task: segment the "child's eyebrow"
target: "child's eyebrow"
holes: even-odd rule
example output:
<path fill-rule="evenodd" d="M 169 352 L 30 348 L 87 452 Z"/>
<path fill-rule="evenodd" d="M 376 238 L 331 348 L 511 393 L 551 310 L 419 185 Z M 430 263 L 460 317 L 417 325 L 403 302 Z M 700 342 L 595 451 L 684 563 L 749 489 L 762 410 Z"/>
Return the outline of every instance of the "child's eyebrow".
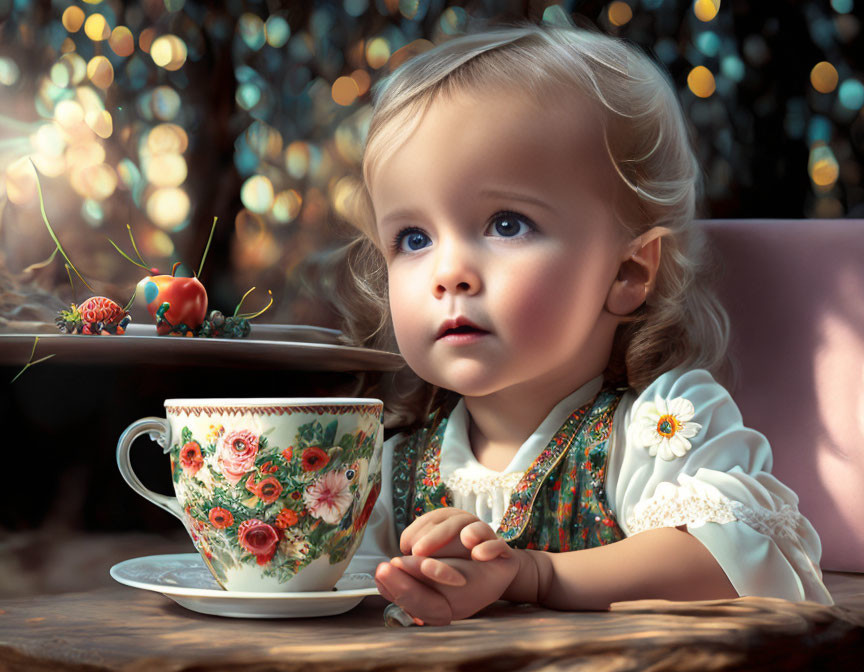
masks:
<path fill-rule="evenodd" d="M 487 188 L 477 192 L 482 196 L 493 196 L 532 204 L 545 209 L 550 212 L 555 213 L 555 209 L 547 203 L 542 200 L 532 196 L 505 190 Z M 380 223 L 383 224 L 387 223 L 391 220 L 396 220 L 404 218 L 417 218 L 422 217 L 422 212 L 416 209 L 410 208 L 403 208 L 392 211 L 381 218 Z"/>
<path fill-rule="evenodd" d="M 494 189 L 487 189 L 489 188 L 479 191 L 479 194 L 485 196 L 495 196 L 508 199 L 525 202 L 531 204 L 536 205 L 554 213 L 556 211 L 548 204 L 542 200 L 532 196 L 504 190 Z"/>

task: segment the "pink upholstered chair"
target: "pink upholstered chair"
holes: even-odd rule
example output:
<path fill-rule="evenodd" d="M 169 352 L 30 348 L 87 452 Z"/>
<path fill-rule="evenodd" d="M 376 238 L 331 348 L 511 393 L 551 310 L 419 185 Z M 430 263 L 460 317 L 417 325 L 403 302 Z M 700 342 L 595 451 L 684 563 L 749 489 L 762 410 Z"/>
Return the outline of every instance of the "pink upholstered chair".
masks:
<path fill-rule="evenodd" d="M 738 363 L 738 384 L 730 389 L 742 412 L 745 424 L 765 434 L 773 447 L 775 475 L 800 495 L 799 508 L 819 532 L 823 546 L 822 569 L 864 572 L 864 220 L 713 220 L 702 222 L 722 266 L 718 289 L 732 321 L 732 353 Z"/>

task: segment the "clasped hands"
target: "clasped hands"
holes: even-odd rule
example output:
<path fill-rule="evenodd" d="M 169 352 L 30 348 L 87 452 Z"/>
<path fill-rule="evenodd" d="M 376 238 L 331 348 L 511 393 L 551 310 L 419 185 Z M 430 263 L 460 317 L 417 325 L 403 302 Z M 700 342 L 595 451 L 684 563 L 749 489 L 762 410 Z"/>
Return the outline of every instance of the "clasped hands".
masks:
<path fill-rule="evenodd" d="M 495 535 L 491 527 L 466 511 L 447 507 L 432 511 L 420 517 L 405 529 L 400 538 L 400 550 L 404 555 L 378 565 L 374 576 L 381 595 L 401 607 L 420 624 L 445 625 L 452 621 L 468 617 L 502 597 L 519 572 L 521 551 L 513 549 Z"/>

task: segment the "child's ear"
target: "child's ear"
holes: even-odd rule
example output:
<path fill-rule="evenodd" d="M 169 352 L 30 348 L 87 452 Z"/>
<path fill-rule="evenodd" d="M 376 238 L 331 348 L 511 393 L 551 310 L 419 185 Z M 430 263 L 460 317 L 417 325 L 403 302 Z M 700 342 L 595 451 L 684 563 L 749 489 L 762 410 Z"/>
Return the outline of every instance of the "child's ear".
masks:
<path fill-rule="evenodd" d="M 661 256 L 661 238 L 670 231 L 660 226 L 650 229 L 632 241 L 628 248 L 628 254 L 621 263 L 617 276 L 610 289 L 606 303 L 606 310 L 615 315 L 624 317 L 632 313 L 643 304 L 654 285 Z"/>

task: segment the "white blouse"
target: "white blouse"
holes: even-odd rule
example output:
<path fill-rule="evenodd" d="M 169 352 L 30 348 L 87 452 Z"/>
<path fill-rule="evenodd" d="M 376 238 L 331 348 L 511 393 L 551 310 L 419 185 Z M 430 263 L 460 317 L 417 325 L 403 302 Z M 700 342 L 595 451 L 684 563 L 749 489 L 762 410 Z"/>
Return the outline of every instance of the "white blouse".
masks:
<path fill-rule="evenodd" d="M 710 551 L 739 594 L 832 604 L 832 598 L 822 582 L 819 564 L 822 546 L 813 525 L 797 511 L 797 495 L 770 474 L 773 453 L 763 434 L 743 426 L 741 414 L 728 392 L 704 369 L 670 371 L 660 376 L 640 394 L 628 390 L 616 409 L 609 441 L 605 488 L 608 505 L 626 537 L 652 529 L 682 525 Z M 602 376 L 597 376 L 557 404 L 501 473 L 483 466 L 474 458 L 468 438 L 468 414 L 461 399 L 451 413 L 442 438 L 440 474 L 453 497 L 455 507 L 469 511 L 496 530 L 517 483 L 573 411 L 591 400 L 602 386 Z M 382 457 L 382 488 L 360 546 L 347 571 L 373 573 L 379 562 L 401 554 L 395 534 L 391 483 L 393 447 L 406 436 L 399 433 L 385 442 Z"/>

